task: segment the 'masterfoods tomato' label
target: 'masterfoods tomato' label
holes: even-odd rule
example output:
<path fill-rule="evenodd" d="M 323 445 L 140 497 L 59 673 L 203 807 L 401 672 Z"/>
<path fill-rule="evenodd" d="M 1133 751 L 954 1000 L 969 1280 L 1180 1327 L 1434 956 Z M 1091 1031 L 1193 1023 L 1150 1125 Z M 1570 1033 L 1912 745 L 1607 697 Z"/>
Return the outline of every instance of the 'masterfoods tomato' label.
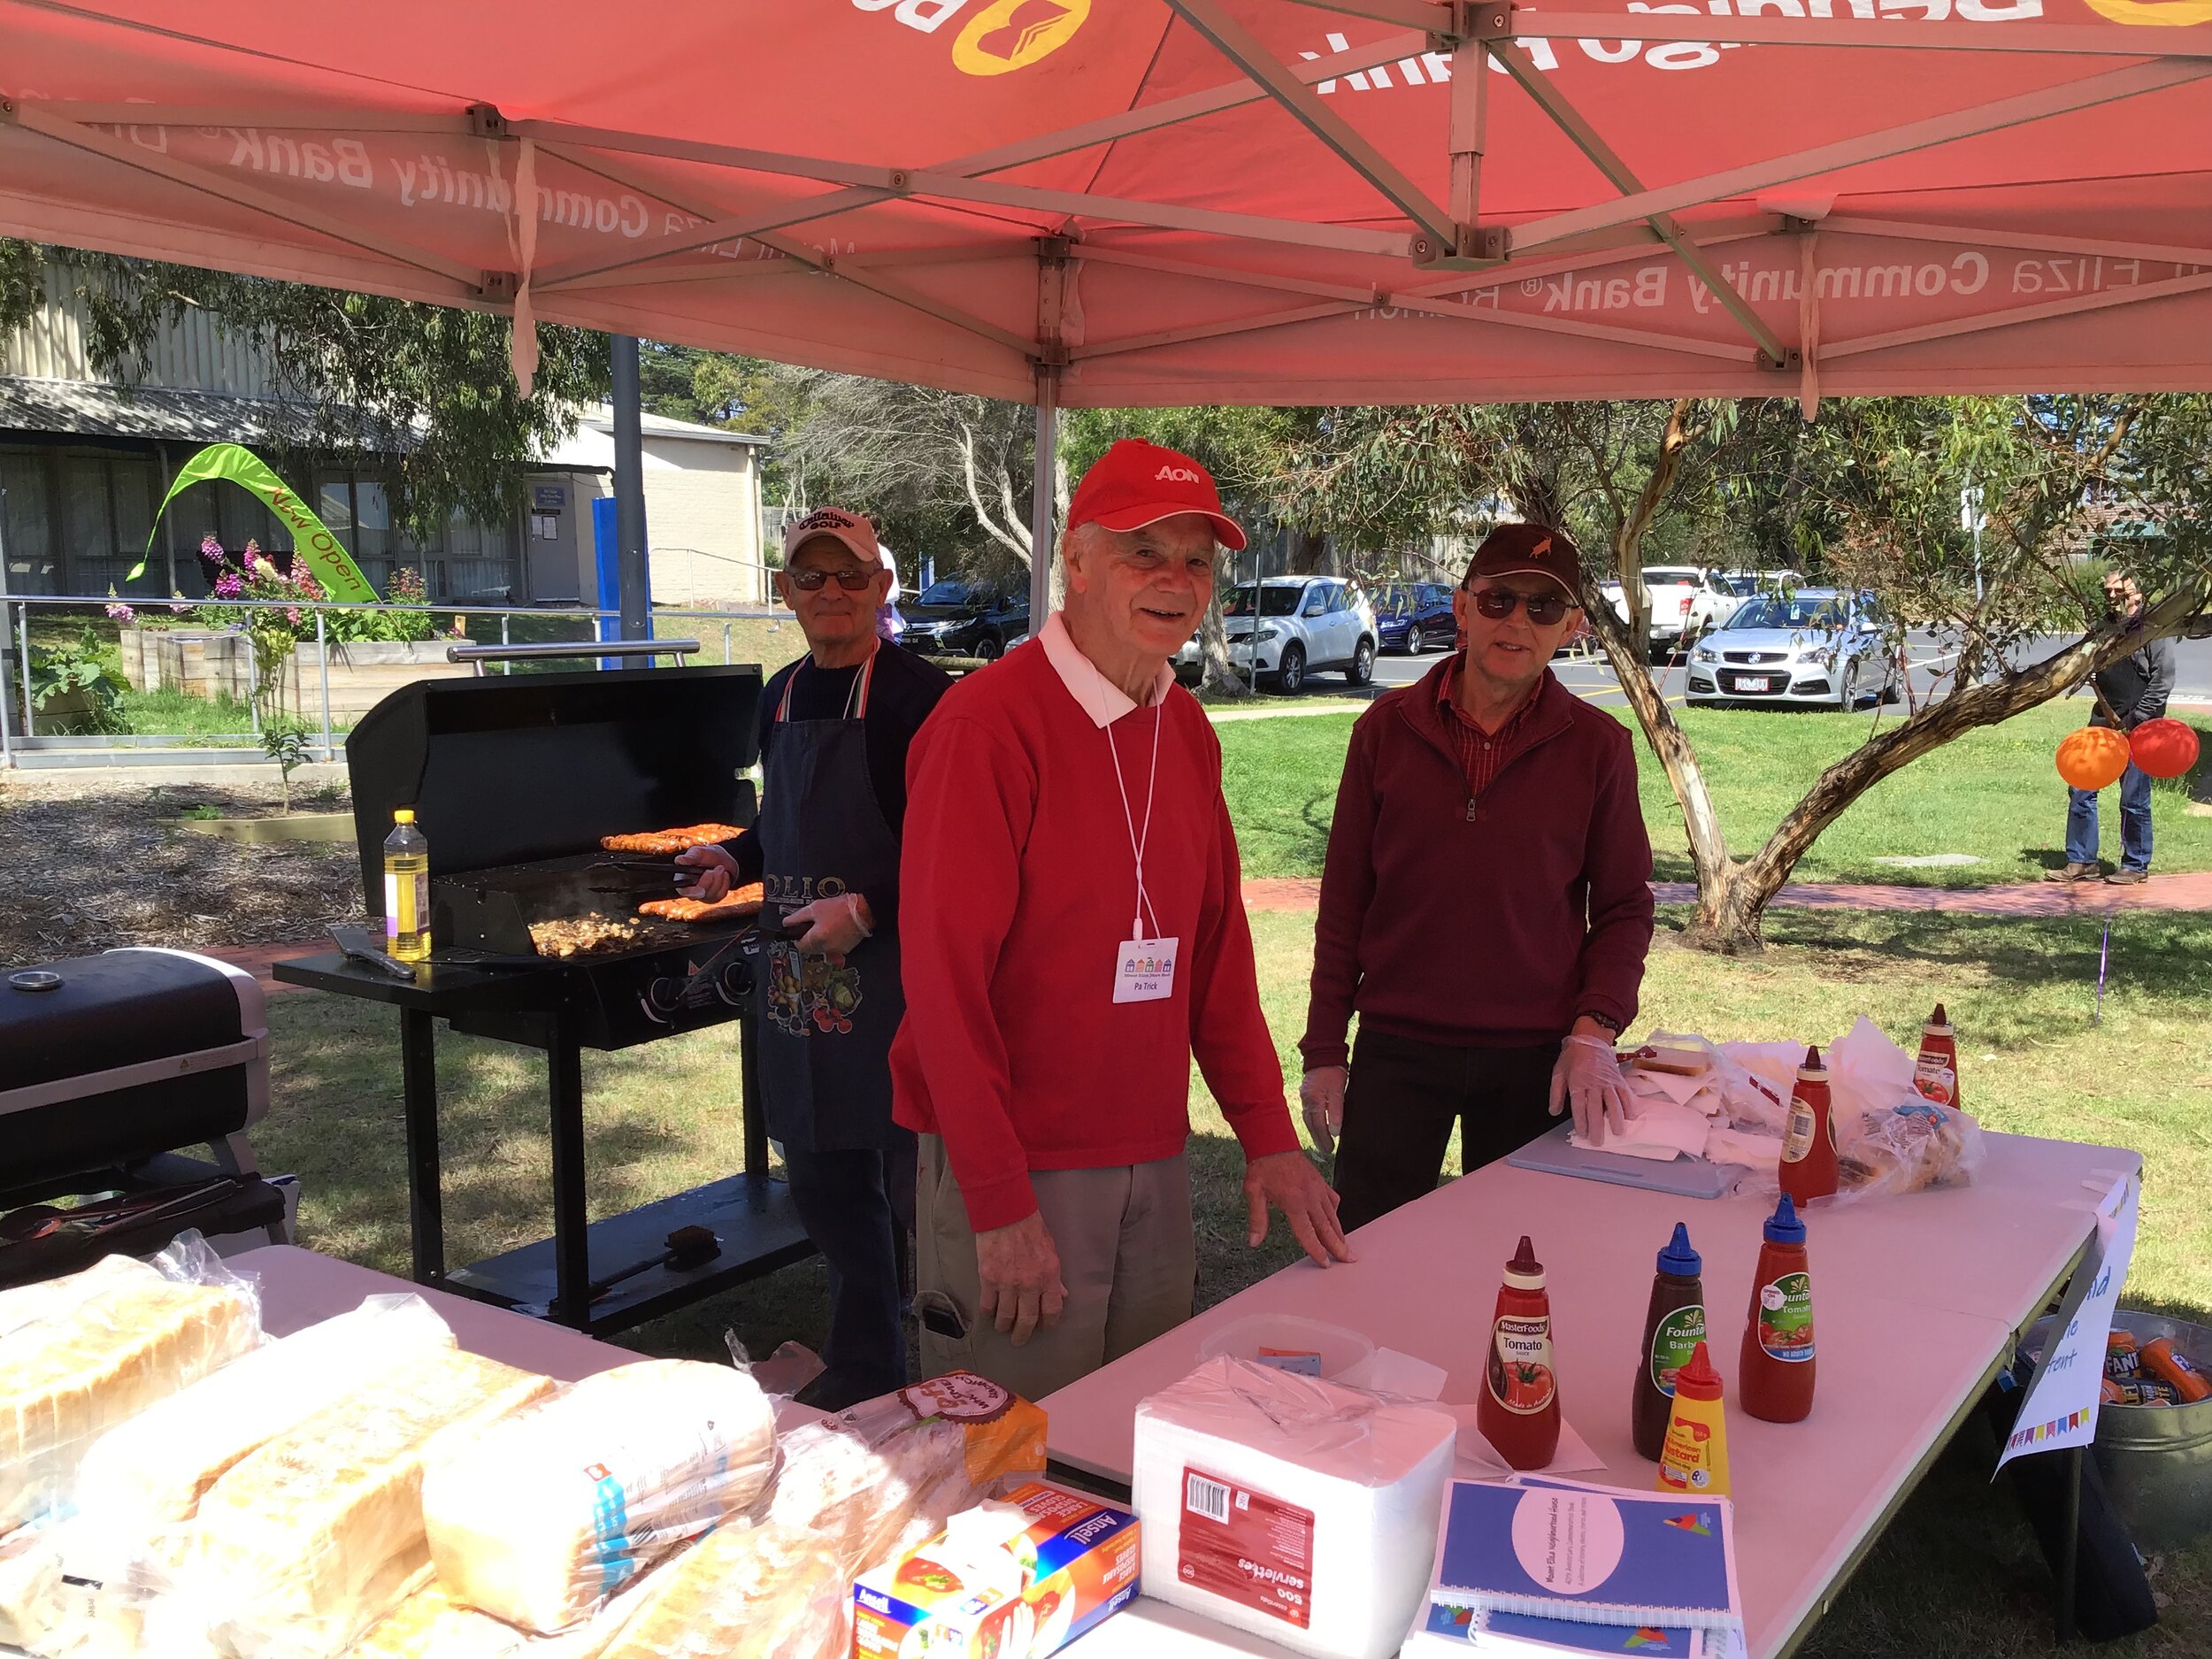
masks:
<path fill-rule="evenodd" d="M 1786 1274 L 1761 1287 L 1758 1297 L 1758 1337 L 1762 1348 L 1773 1358 L 1788 1363 L 1806 1363 L 1815 1358 L 1814 1329 L 1809 1275 L 1798 1272 Z"/>
<path fill-rule="evenodd" d="M 1502 1317 L 1497 1318 L 1487 1370 L 1489 1388 L 1497 1402 L 1509 1411 L 1526 1415 L 1540 1412 L 1552 1402 L 1556 1389 L 1548 1316 L 1532 1317 Z"/>
<path fill-rule="evenodd" d="M 1669 1312 L 1655 1328 L 1649 1360 L 1651 1382 L 1663 1395 L 1674 1395 L 1677 1372 L 1690 1361 L 1696 1344 L 1708 1339 L 1705 1310 L 1701 1305 L 1691 1304 Z"/>

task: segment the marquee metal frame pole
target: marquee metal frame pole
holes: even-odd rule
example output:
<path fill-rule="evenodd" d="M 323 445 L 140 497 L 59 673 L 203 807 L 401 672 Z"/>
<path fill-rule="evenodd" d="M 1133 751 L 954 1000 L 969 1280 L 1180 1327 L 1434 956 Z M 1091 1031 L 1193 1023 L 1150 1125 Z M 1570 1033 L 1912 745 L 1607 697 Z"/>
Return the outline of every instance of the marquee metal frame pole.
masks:
<path fill-rule="evenodd" d="M 618 334 L 611 338 L 618 573 L 620 637 L 626 641 L 648 638 L 649 596 L 645 502 L 643 497 L 639 342 L 634 336 Z M 650 658 L 624 658 L 625 667 L 650 668 Z"/>

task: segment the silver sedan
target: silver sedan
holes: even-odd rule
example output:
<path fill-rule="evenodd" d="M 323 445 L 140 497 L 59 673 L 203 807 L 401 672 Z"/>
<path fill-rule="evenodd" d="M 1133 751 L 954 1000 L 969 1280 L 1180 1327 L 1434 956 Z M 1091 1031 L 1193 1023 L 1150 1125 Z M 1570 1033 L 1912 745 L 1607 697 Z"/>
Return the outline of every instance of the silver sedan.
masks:
<path fill-rule="evenodd" d="M 1700 703 L 1761 703 L 1853 709 L 1871 697 L 1891 702 L 1898 695 L 1895 664 L 1886 619 L 1870 595 L 1810 588 L 1746 602 L 1723 627 L 1700 640 L 1688 655 L 1686 700 Z"/>

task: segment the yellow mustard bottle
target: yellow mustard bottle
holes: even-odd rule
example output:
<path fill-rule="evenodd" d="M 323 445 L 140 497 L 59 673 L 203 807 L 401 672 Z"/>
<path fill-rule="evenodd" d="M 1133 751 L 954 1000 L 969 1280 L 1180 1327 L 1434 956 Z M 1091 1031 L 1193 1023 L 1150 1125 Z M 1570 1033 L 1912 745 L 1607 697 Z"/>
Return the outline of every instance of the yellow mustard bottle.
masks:
<path fill-rule="evenodd" d="M 384 910 L 388 953 L 402 961 L 414 963 L 427 960 L 432 946 L 429 905 L 429 852 L 426 836 L 416 827 L 414 810 L 403 808 L 395 811 L 395 827 L 383 845 Z"/>
<path fill-rule="evenodd" d="M 1722 1380 L 1711 1363 L 1704 1341 L 1696 1344 L 1689 1362 L 1678 1371 L 1672 1405 L 1661 1453 L 1656 1490 L 1667 1493 L 1701 1496 L 1726 1495 L 1730 1488 Z"/>

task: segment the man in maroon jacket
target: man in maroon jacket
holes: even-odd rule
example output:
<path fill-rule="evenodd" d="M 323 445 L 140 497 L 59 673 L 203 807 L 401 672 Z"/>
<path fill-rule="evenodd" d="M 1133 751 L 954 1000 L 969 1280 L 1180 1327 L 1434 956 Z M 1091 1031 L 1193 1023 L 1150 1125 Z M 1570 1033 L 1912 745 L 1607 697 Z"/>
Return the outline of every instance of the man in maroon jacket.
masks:
<path fill-rule="evenodd" d="M 1640 807 L 1632 738 L 1617 720 L 1566 691 L 1548 668 L 1579 611 L 1579 557 L 1564 535 L 1531 525 L 1505 525 L 1486 537 L 1454 602 L 1467 645 L 1413 686 L 1379 696 L 1355 726 L 1333 818 L 1320 897 L 1301 1094 L 1307 1125 L 1325 1153 L 1342 1133 L 1334 1177 L 1347 1232 L 1433 1189 L 1455 1124 L 1462 1130 L 1462 1170 L 1479 1167 L 1538 1136 L 1569 1102 L 1578 1131 L 1595 1141 L 1630 1109 L 1612 1041 L 1633 1018 L 1654 920 L 1650 849 Z M 1356 1054 L 1347 1047 L 1353 1012 L 1361 1018 Z"/>

